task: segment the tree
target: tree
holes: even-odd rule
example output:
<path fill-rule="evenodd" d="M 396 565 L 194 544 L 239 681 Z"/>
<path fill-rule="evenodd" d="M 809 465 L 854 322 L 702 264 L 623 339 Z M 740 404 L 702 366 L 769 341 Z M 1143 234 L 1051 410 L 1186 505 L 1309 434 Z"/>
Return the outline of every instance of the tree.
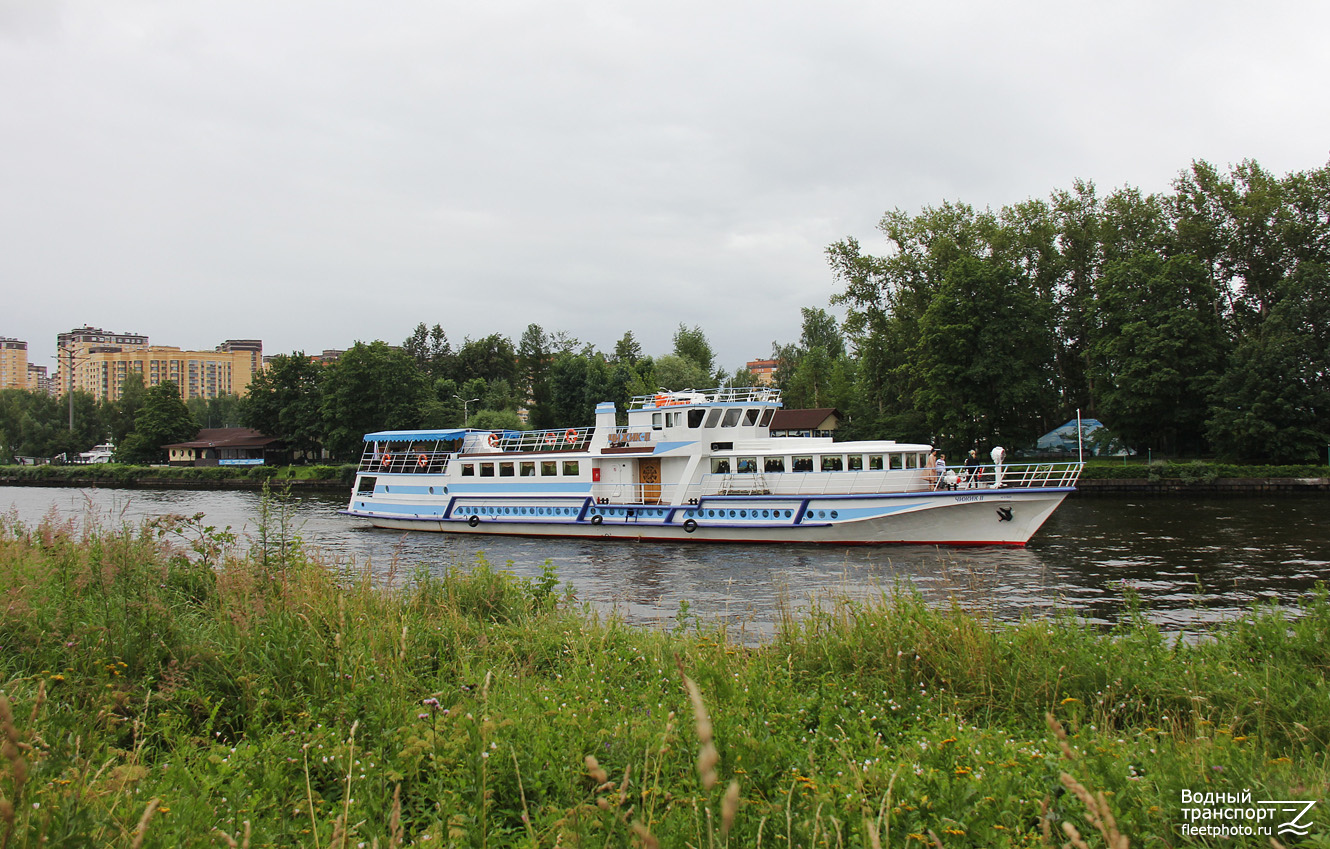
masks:
<path fill-rule="evenodd" d="M 681 323 L 673 336 L 674 355 L 692 362 L 707 375 L 706 379 L 699 382 L 695 388 L 708 388 L 713 382 L 712 375 L 716 372 L 714 352 L 703 331 L 699 326 L 688 328 Z"/>
<path fill-rule="evenodd" d="M 535 428 L 553 427 L 553 415 L 550 407 L 551 399 L 550 369 L 553 358 L 549 339 L 539 324 L 531 323 L 522 335 L 518 349 L 518 365 L 522 389 L 528 402 L 528 419 Z"/>
<path fill-rule="evenodd" d="M 322 407 L 323 381 L 327 367 L 313 361 L 302 352 L 275 355 L 264 368 L 253 376 L 241 412 L 241 422 L 265 435 L 282 438 L 293 455 L 316 458 L 320 456 L 325 431 Z"/>
<path fill-rule="evenodd" d="M 518 380 L 518 366 L 517 353 L 509 339 L 499 334 L 492 334 L 478 340 L 465 340 L 457 355 L 456 377 L 461 381 L 477 378 L 490 382 L 501 379 L 514 383 Z"/>
<path fill-rule="evenodd" d="M 147 389 L 142 374 L 138 372 L 130 371 L 121 383 L 119 399 L 111 405 L 109 417 L 111 441 L 117 445 L 121 445 L 134 428 L 136 419 L 146 400 Z"/>
<path fill-rule="evenodd" d="M 1224 458 L 1287 463 L 1305 463 L 1320 460 L 1325 445 L 1330 444 L 1330 274 L 1325 266 L 1307 264 L 1293 278 L 1280 286 L 1275 305 L 1264 322 L 1236 346 L 1229 368 L 1218 380 L 1206 433 L 1217 452 Z"/>
<path fill-rule="evenodd" d="M 1198 452 L 1205 446 L 1204 431 L 1212 390 L 1224 363 L 1223 335 L 1216 310 L 1217 294 L 1202 264 L 1186 255 L 1167 260 L 1149 253 L 1109 264 L 1099 285 L 1089 349 L 1098 398 L 1098 415 L 1132 447 L 1168 452 Z"/>
<path fill-rule="evenodd" d="M 1016 269 L 1000 261 L 967 259 L 953 263 L 936 295 L 919 321 L 919 344 L 913 353 L 919 373 L 914 403 L 925 415 L 938 441 L 960 449 L 980 442 L 1013 446 L 1032 443 L 1047 423 L 1044 417 L 1053 405 L 1053 356 L 1051 308 Z"/>
<path fill-rule="evenodd" d="M 150 388 L 145 392 L 142 406 L 135 419 L 134 428 L 116 449 L 115 458 L 117 462 L 140 464 L 161 463 L 167 461 L 165 445 L 188 441 L 194 438 L 200 428 L 189 412 L 180 396 L 180 390 L 175 382 L 166 380 Z"/>
<path fill-rule="evenodd" d="M 242 425 L 244 400 L 235 394 L 224 394 L 211 398 L 193 398 L 186 401 L 186 407 L 199 425 L 206 428 L 237 427 Z"/>
<path fill-rule="evenodd" d="M 627 331 L 616 344 L 612 360 L 615 363 L 626 363 L 634 366 L 643 356 L 642 348 L 631 331 Z"/>
<path fill-rule="evenodd" d="M 657 388 L 674 391 L 686 389 L 710 389 L 714 379 L 710 372 L 693 359 L 675 354 L 669 354 L 656 359 L 654 363 L 654 375 Z"/>
<path fill-rule="evenodd" d="M 420 369 L 433 379 L 453 376 L 455 366 L 454 357 L 446 334 L 440 325 L 436 324 L 428 330 L 423 322 L 416 326 L 412 334 L 403 344 L 403 348 L 412 358 Z"/>
<path fill-rule="evenodd" d="M 321 403 L 327 446 L 338 458 L 355 458 L 362 452 L 363 434 L 388 429 L 409 429 L 418 426 L 422 404 L 426 399 L 426 379 L 408 354 L 381 341 L 368 344 L 358 342 L 326 369 Z"/>

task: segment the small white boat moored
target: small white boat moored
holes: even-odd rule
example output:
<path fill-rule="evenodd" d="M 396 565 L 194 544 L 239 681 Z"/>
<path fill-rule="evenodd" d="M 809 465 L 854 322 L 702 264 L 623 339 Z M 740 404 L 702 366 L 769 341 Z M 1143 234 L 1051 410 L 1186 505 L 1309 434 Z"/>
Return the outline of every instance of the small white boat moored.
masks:
<path fill-rule="evenodd" d="M 1024 545 L 1073 489 L 1083 464 L 1073 462 L 985 466 L 969 475 L 958 469 L 940 479 L 928 462 L 931 446 L 883 441 L 836 442 L 826 437 L 771 437 L 768 427 L 780 403 L 780 391 L 764 387 L 657 393 L 632 399 L 625 426 L 618 426 L 613 403 L 599 404 L 594 427 L 521 432 L 496 432 L 459 429 L 386 431 L 368 434 L 346 515 L 365 519 L 378 528 L 447 532 L 692 541 Z"/>

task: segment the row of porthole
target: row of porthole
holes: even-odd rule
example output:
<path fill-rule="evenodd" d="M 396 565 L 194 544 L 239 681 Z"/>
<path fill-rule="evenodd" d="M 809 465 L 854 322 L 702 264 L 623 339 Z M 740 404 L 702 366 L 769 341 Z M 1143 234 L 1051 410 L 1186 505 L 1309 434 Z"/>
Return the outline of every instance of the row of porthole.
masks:
<path fill-rule="evenodd" d="M 540 515 L 573 516 L 578 512 L 576 508 L 550 507 L 482 507 L 473 508 L 474 513 L 480 515 Z"/>
<path fill-rule="evenodd" d="M 751 512 L 751 518 L 791 518 L 794 513 L 790 510 L 763 510 L 751 509 L 729 510 L 701 509 L 694 511 L 685 511 L 685 518 L 701 517 L 710 518 L 749 518 Z M 575 508 L 551 507 L 482 507 L 474 508 L 474 513 L 480 515 L 534 515 L 575 516 L 579 510 Z M 838 518 L 838 511 L 816 511 L 808 510 L 805 518 L 812 519 Z M 637 508 L 636 515 L 648 518 L 660 518 L 666 515 L 666 510 Z M 620 511 L 592 510 L 590 515 L 605 514 L 613 515 Z"/>
<path fill-rule="evenodd" d="M 662 518 L 666 515 L 667 511 L 663 509 L 632 508 L 613 509 L 601 508 L 597 509 L 593 508 L 588 515 L 617 516 L 625 515 L 631 509 L 635 517 L 656 518 Z"/>
<path fill-rule="evenodd" d="M 790 510 L 761 510 L 759 514 L 758 509 L 746 510 L 721 510 L 707 509 L 705 510 L 689 511 L 685 514 L 686 518 L 700 517 L 713 518 L 775 518 L 791 518 L 794 512 Z M 829 517 L 833 519 L 838 518 L 838 511 L 810 511 L 805 514 L 807 519 L 819 518 L 824 519 Z"/>

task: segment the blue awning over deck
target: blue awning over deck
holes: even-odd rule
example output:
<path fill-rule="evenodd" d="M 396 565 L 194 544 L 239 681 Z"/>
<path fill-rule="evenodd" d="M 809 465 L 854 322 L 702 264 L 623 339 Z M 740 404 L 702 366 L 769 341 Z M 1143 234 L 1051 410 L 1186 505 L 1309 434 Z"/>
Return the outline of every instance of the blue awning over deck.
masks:
<path fill-rule="evenodd" d="M 364 435 L 364 442 L 438 441 L 450 441 L 464 438 L 469 431 L 465 429 L 443 429 L 439 430 L 407 430 L 381 431 Z"/>

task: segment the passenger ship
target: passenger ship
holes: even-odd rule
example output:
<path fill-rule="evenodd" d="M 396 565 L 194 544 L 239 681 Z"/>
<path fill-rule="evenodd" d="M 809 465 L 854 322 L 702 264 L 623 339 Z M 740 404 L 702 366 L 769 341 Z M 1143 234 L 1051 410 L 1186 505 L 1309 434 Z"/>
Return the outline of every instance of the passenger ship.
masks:
<path fill-rule="evenodd" d="M 382 528 L 447 532 L 632 539 L 752 542 L 988 544 L 1024 545 L 1073 488 L 1082 468 L 1080 462 L 985 466 L 971 480 L 951 472 L 940 478 L 928 462 L 931 446 L 883 441 L 834 442 L 827 437 L 772 437 L 768 428 L 780 402 L 780 391 L 763 387 L 658 393 L 631 400 L 626 427 L 617 425 L 615 404 L 598 404 L 594 426 L 526 432 L 494 432 L 459 429 L 386 431 L 367 434 L 350 504 L 343 513 Z"/>

